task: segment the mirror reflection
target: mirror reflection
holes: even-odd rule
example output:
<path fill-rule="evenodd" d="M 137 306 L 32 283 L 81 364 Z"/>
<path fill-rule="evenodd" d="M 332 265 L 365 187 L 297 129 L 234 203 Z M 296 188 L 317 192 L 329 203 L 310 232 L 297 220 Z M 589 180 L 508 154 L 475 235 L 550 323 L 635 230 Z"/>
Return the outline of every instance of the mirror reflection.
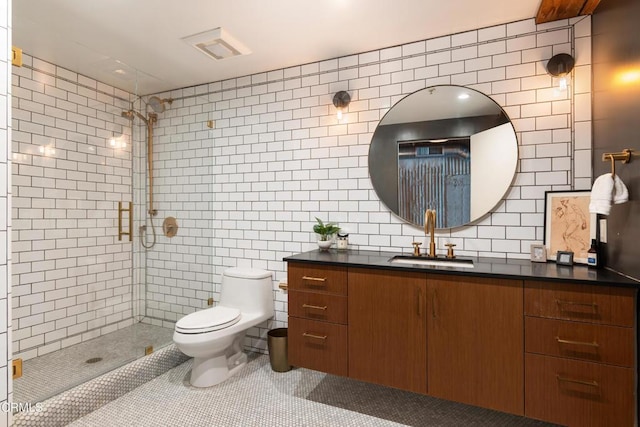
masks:
<path fill-rule="evenodd" d="M 423 226 L 425 209 L 435 209 L 437 213 L 436 229 L 455 228 L 476 221 L 493 209 L 509 189 L 517 167 L 518 147 L 514 129 L 507 115 L 495 101 L 478 91 L 460 86 L 433 86 L 410 94 L 393 106 L 380 122 L 374 133 L 369 152 L 369 170 L 373 186 L 381 201 L 394 213 L 408 222 Z"/>

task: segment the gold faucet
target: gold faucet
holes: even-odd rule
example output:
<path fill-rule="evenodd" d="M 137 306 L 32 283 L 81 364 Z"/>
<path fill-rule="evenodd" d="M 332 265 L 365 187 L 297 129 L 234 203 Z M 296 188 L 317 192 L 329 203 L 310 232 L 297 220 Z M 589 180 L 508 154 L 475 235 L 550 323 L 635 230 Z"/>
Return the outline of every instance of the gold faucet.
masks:
<path fill-rule="evenodd" d="M 427 209 L 425 213 L 425 223 L 424 225 L 425 235 L 430 234 L 430 238 L 429 251 L 428 256 L 433 258 L 436 257 L 436 249 L 435 245 L 434 236 L 436 221 L 436 210 Z"/>

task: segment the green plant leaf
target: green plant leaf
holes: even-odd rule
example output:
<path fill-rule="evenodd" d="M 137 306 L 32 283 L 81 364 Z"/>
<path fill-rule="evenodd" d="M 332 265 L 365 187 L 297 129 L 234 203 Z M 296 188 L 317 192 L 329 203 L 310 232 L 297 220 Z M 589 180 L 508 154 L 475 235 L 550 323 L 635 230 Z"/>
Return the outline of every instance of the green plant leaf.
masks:
<path fill-rule="evenodd" d="M 329 222 L 325 223 L 317 217 L 315 217 L 317 223 L 313 227 L 313 231 L 321 236 L 320 240 L 325 241 L 331 236 L 335 234 L 340 231 L 340 227 L 338 227 L 335 223 Z"/>

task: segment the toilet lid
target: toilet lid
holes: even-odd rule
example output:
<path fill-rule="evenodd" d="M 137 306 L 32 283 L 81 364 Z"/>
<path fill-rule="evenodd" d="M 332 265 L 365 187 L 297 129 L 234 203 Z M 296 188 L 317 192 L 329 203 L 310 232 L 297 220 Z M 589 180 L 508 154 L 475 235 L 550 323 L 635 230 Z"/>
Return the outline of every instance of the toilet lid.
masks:
<path fill-rule="evenodd" d="M 227 307 L 219 306 L 199 311 L 189 314 L 179 320 L 176 324 L 176 331 L 187 333 L 203 333 L 223 329 L 236 323 L 241 319 L 240 309 Z"/>

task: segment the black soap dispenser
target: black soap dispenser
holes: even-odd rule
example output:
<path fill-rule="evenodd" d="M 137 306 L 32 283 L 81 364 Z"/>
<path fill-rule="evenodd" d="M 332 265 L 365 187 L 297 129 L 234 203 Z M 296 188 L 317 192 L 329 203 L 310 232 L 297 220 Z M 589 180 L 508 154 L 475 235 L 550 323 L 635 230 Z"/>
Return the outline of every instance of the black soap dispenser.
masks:
<path fill-rule="evenodd" d="M 601 262 L 600 257 L 598 245 L 596 239 L 591 239 L 591 246 L 588 251 L 587 260 L 588 267 L 593 268 L 598 268 L 601 266 Z"/>

